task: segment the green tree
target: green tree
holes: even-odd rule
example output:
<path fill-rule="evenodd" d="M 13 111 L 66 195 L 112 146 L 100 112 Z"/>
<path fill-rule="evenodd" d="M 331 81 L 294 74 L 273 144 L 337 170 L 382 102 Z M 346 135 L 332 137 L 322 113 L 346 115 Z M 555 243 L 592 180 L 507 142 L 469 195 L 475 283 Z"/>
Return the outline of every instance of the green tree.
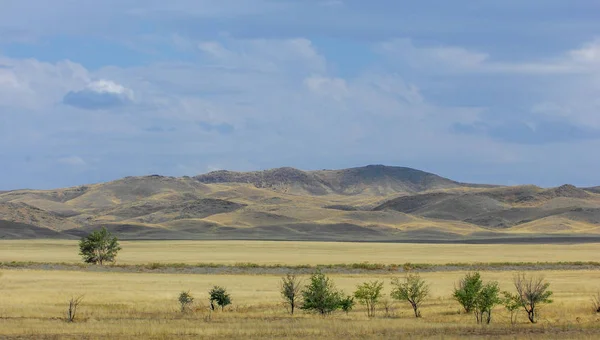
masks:
<path fill-rule="evenodd" d="M 357 289 L 354 293 L 354 297 L 358 299 L 360 303 L 366 306 L 367 310 L 367 317 L 375 317 L 375 308 L 380 298 L 384 283 L 383 281 L 372 281 L 370 282 L 365 282 L 357 286 Z"/>
<path fill-rule="evenodd" d="M 414 311 L 415 317 L 421 317 L 421 313 L 419 309 L 422 303 L 429 294 L 429 285 L 417 274 L 411 274 L 409 273 L 402 282 L 398 278 L 394 278 L 391 283 L 394 287 L 389 295 L 394 299 L 408 301 L 411 305 Z"/>
<path fill-rule="evenodd" d="M 460 280 L 457 287 L 454 288 L 453 297 L 462 305 L 465 312 L 468 313 L 472 312 L 474 308 L 476 303 L 477 297 L 483 286 L 483 282 L 482 281 L 479 272 L 465 274 L 465 277 Z"/>
<path fill-rule="evenodd" d="M 528 315 L 528 318 L 531 323 L 536 323 L 538 319 L 536 319 L 540 305 L 554 302 L 550 298 L 554 293 L 548 289 L 550 285 L 542 276 L 528 277 L 523 273 L 515 275 L 513 282 L 516 290 L 516 294 L 504 293 L 505 297 L 513 301 L 507 302 L 505 300 L 505 304 L 510 303 L 522 307 Z"/>
<path fill-rule="evenodd" d="M 216 286 L 215 286 L 209 291 L 211 311 L 215 309 L 215 302 L 221 308 L 223 312 L 224 308 L 224 307 L 231 304 L 231 300 L 230 295 L 229 295 L 224 287 Z"/>
<path fill-rule="evenodd" d="M 283 277 L 280 283 L 280 292 L 285 302 L 289 307 L 291 314 L 294 314 L 295 307 L 298 305 L 298 301 L 300 297 L 301 286 L 301 282 L 295 275 L 289 274 L 287 276 Z"/>
<path fill-rule="evenodd" d="M 340 305 L 341 295 L 331 280 L 325 275 L 319 271 L 311 275 L 310 282 L 302 291 L 303 303 L 301 308 L 308 311 L 317 312 L 323 315 L 327 315 L 341 307 Z"/>
<path fill-rule="evenodd" d="M 502 301 L 499 296 L 499 287 L 497 282 L 493 281 L 487 283 L 481 288 L 476 297 L 474 305 L 474 311 L 476 318 L 477 324 L 485 323 L 489 324 L 491 322 L 492 312 L 493 307 L 501 303 Z"/>
<path fill-rule="evenodd" d="M 80 253 L 85 263 L 90 263 L 103 265 L 106 262 L 114 262 L 117 254 L 121 249 L 119 245 L 117 237 L 114 236 L 104 228 L 100 230 L 94 231 L 87 236 L 82 238 L 79 243 Z"/>

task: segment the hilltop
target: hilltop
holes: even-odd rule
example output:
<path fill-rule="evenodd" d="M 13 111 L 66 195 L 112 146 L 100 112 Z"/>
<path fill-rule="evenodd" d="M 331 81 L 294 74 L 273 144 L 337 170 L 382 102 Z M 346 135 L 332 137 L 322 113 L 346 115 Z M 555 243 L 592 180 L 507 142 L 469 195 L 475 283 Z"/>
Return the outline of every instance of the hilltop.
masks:
<path fill-rule="evenodd" d="M 53 190 L 20 190 L 0 192 L 0 238 L 75 238 L 103 225 L 126 239 L 248 239 L 303 240 L 395 241 L 453 241 L 471 239 L 491 239 L 503 241 L 535 237 L 554 238 L 600 236 L 600 193 L 598 188 L 578 188 L 568 184 L 553 189 L 533 186 L 502 186 L 462 183 L 427 172 L 404 167 L 370 165 L 364 167 L 336 170 L 304 171 L 288 167 L 251 172 L 216 171 L 194 177 L 172 177 L 155 175 L 123 178 L 115 181 Z"/>

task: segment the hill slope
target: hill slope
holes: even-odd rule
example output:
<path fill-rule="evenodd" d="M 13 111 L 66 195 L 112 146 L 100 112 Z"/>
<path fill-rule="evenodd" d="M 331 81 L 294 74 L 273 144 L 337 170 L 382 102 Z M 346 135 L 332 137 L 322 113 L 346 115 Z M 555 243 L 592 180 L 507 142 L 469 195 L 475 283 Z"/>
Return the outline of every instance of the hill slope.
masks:
<path fill-rule="evenodd" d="M 453 241 L 469 239 L 492 239 L 509 241 L 515 238 L 581 236 L 600 234 L 600 195 L 595 188 L 582 189 L 569 185 L 546 189 L 533 186 L 506 187 L 460 183 L 437 175 L 409 168 L 373 165 L 339 170 L 302 171 L 291 167 L 252 172 L 217 171 L 194 177 L 175 177 L 157 176 L 127 177 L 115 181 L 54 190 L 19 190 L 0 193 L 0 237 L 17 238 L 78 237 L 102 226 L 127 239 L 250 239 L 301 240 L 392 241 Z"/>

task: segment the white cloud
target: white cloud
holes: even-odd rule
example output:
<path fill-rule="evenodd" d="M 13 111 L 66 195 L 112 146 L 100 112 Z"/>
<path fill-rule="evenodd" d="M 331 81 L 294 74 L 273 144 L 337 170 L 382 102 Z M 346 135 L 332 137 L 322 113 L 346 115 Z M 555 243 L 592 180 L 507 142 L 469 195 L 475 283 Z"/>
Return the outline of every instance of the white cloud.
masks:
<path fill-rule="evenodd" d="M 47 63 L 32 59 L 13 59 L 0 56 L 0 105 L 32 109 L 41 109 L 58 103 L 66 92 L 81 86 L 89 81 L 88 71 L 80 65 L 69 61 L 63 61 L 55 63 Z"/>
<path fill-rule="evenodd" d="M 133 92 L 132 90 L 125 87 L 112 81 L 102 79 L 91 82 L 83 89 L 75 91 L 71 91 L 66 94 L 63 99 L 63 103 L 79 108 L 92 110 L 101 109 L 109 109 L 126 105 L 132 103 L 134 99 Z"/>

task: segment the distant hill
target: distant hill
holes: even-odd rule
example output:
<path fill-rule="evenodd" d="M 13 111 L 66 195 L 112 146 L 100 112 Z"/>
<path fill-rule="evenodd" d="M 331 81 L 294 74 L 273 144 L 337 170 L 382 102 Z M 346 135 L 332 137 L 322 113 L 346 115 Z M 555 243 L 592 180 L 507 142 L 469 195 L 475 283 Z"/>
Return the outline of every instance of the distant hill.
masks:
<path fill-rule="evenodd" d="M 172 177 L 156 175 L 124 178 L 114 181 L 53 190 L 19 190 L 0 192 L 0 238 L 76 238 L 104 225 L 123 239 L 236 239 L 386 241 L 452 242 L 472 239 L 502 242 L 520 239 L 561 239 L 577 236 L 578 240 L 600 235 L 600 188 L 580 188 L 567 184 L 556 188 L 542 188 L 534 186 L 515 186 L 511 187 L 462 183 L 430 173 L 410 168 L 377 165 L 349 169 L 308 171 L 286 168 L 249 172 L 217 171 L 193 177 Z"/>
<path fill-rule="evenodd" d="M 369 166 L 338 170 L 303 171 L 287 167 L 261 171 L 249 172 L 216 171 L 195 177 L 199 181 L 206 184 L 225 183 L 240 183 L 251 184 L 258 188 L 267 188 L 283 192 L 313 195 L 326 195 L 331 194 L 354 195 L 362 194 L 382 196 L 399 193 L 415 193 L 432 190 L 456 188 L 461 187 L 478 187 L 478 185 L 460 183 L 431 173 L 404 167 L 395 167 L 380 165 L 369 165 Z"/>

